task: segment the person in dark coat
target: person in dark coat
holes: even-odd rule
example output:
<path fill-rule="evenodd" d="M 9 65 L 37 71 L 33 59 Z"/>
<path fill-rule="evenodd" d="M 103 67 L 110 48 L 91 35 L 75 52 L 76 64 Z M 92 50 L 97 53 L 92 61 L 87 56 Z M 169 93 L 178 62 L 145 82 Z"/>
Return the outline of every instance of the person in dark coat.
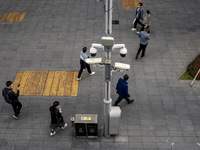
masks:
<path fill-rule="evenodd" d="M 67 122 L 66 124 L 65 122 L 62 115 L 61 106 L 60 108 L 59 103 L 60 102 L 56 101 L 52 104 L 54 105 L 49 108 L 49 109 L 51 116 L 51 121 L 50 128 L 51 126 L 51 131 L 50 135 L 52 136 L 56 134 L 56 130 L 57 128 L 61 128 L 63 129 L 67 126 Z"/>
<path fill-rule="evenodd" d="M 16 94 L 13 90 L 12 92 L 13 86 L 13 85 L 12 81 L 7 81 L 6 83 L 6 87 L 2 90 L 2 94 L 5 99 L 7 94 L 8 98 L 12 101 L 11 102 L 10 104 L 12 105 L 14 112 L 13 118 L 17 119 L 17 120 L 19 119 L 19 115 L 23 114 L 21 112 L 22 105 L 20 101 L 18 99 L 20 91 L 19 90 L 19 84 L 17 87 L 17 92 Z"/>
<path fill-rule="evenodd" d="M 129 105 L 131 103 L 135 100 L 130 100 L 129 97 L 130 99 L 130 94 L 128 92 L 128 85 L 127 81 L 129 78 L 129 77 L 126 73 L 123 77 L 123 79 L 121 78 L 119 79 L 116 87 L 117 93 L 119 96 L 117 100 L 115 101 L 114 106 L 118 106 L 118 104 L 122 101 L 120 100 L 125 99 Z"/>

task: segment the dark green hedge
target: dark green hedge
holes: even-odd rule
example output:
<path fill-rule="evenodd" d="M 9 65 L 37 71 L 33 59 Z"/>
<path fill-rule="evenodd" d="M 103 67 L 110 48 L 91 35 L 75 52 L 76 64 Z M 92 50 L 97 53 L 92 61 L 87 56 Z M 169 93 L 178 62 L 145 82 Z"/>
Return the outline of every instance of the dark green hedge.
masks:
<path fill-rule="evenodd" d="M 199 55 L 188 65 L 187 70 L 188 74 L 192 77 L 194 78 L 196 74 L 200 68 L 200 55 Z M 199 80 L 200 80 L 200 74 L 199 74 L 196 79 Z"/>

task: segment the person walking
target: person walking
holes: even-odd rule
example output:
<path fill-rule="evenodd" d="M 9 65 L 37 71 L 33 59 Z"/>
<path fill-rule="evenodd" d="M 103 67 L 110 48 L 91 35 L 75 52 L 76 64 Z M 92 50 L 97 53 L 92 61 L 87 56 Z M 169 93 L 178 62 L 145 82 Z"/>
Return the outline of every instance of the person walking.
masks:
<path fill-rule="evenodd" d="M 120 100 L 125 99 L 127 102 L 129 104 L 135 101 L 132 99 L 133 100 L 128 99 L 130 98 L 130 94 L 128 92 L 128 85 L 127 81 L 129 78 L 129 77 L 126 73 L 123 77 L 123 79 L 121 78 L 119 79 L 116 87 L 117 93 L 119 96 L 117 100 L 115 101 L 114 106 L 118 106 L 118 104 L 122 101 Z"/>
<path fill-rule="evenodd" d="M 67 127 L 67 122 L 66 124 L 63 118 L 62 113 L 61 106 L 59 106 L 59 102 L 58 101 L 54 101 L 53 106 L 52 105 L 49 109 L 51 116 L 51 122 L 50 126 L 51 130 L 50 136 L 52 136 L 56 134 L 56 129 L 60 128 L 63 129 Z"/>
<path fill-rule="evenodd" d="M 148 26 L 144 28 L 144 31 L 141 31 L 139 34 L 140 41 L 140 45 L 136 55 L 135 59 L 138 59 L 138 57 L 141 51 L 142 51 L 141 57 L 144 57 L 145 55 L 145 51 L 148 44 L 148 40 L 150 40 L 149 34 L 147 33 L 148 31 Z"/>
<path fill-rule="evenodd" d="M 7 101 L 8 98 L 10 100 L 10 104 L 12 105 L 14 112 L 13 118 L 17 119 L 17 120 L 19 119 L 19 115 L 23 114 L 21 112 L 22 105 L 20 101 L 18 99 L 20 91 L 19 92 L 19 87 L 20 85 L 17 86 L 17 93 L 16 93 L 11 89 L 13 89 L 13 85 L 12 81 L 7 81 L 6 83 L 6 87 L 2 90 L 2 94 L 6 101 Z"/>
<path fill-rule="evenodd" d="M 136 12 L 134 22 L 133 20 L 134 24 L 133 22 L 134 26 L 131 30 L 134 31 L 136 30 L 137 24 L 140 24 L 142 27 L 142 29 L 145 25 L 142 23 L 143 19 L 143 9 L 142 8 L 143 4 L 141 1 L 138 5 L 137 9 L 136 7 Z"/>
<path fill-rule="evenodd" d="M 150 36 L 150 32 L 151 18 L 151 12 L 148 10 L 147 10 L 143 20 L 143 24 L 146 25 L 142 27 L 140 31 L 144 31 L 144 27 L 148 27 L 148 31 L 147 32 Z M 139 34 L 139 32 L 136 33 Z"/>
<path fill-rule="evenodd" d="M 87 50 L 87 47 L 84 47 L 80 53 L 80 68 L 77 79 L 78 81 L 81 80 L 81 75 L 84 69 L 87 68 L 87 70 L 89 74 L 90 75 L 94 75 L 95 73 L 96 72 L 91 72 L 91 69 L 89 64 L 85 62 L 85 58 L 86 59 L 90 57 L 86 54 Z"/>

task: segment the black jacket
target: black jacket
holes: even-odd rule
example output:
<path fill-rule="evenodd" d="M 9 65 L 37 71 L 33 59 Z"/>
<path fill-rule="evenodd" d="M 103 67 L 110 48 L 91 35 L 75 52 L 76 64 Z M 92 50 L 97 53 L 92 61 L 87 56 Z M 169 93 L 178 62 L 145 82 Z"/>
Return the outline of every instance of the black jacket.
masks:
<path fill-rule="evenodd" d="M 51 124 L 58 124 L 62 122 L 63 122 L 63 117 L 61 113 L 60 114 L 59 110 L 55 109 L 52 105 L 49 109 L 51 116 Z"/>
<path fill-rule="evenodd" d="M 8 95 L 8 97 L 13 101 L 18 101 L 19 94 L 19 90 L 17 90 L 17 93 L 13 92 L 12 89 L 5 88 L 2 90 L 2 94 L 5 98 L 5 94 L 9 94 Z M 5 89 L 5 93 L 4 92 Z M 9 93 L 9 91 L 10 91 L 10 92 Z"/>

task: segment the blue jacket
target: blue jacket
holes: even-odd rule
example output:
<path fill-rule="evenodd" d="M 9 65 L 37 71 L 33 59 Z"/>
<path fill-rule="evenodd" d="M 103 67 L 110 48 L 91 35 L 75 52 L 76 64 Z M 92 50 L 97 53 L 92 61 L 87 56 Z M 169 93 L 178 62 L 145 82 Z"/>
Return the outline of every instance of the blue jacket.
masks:
<path fill-rule="evenodd" d="M 142 8 L 138 8 L 137 6 L 135 17 L 137 18 L 135 19 L 142 20 L 143 20 L 143 9 Z"/>
<path fill-rule="evenodd" d="M 123 98 L 127 98 L 131 96 L 129 95 L 128 90 L 128 83 L 121 78 L 118 80 L 118 82 L 116 87 L 117 93 L 119 96 L 119 97 L 123 99 Z"/>
<path fill-rule="evenodd" d="M 149 33 L 147 33 L 143 31 L 142 30 L 139 34 L 140 42 L 140 44 L 145 45 L 149 44 L 148 43 L 148 40 L 150 40 L 150 38 L 148 34 Z"/>

